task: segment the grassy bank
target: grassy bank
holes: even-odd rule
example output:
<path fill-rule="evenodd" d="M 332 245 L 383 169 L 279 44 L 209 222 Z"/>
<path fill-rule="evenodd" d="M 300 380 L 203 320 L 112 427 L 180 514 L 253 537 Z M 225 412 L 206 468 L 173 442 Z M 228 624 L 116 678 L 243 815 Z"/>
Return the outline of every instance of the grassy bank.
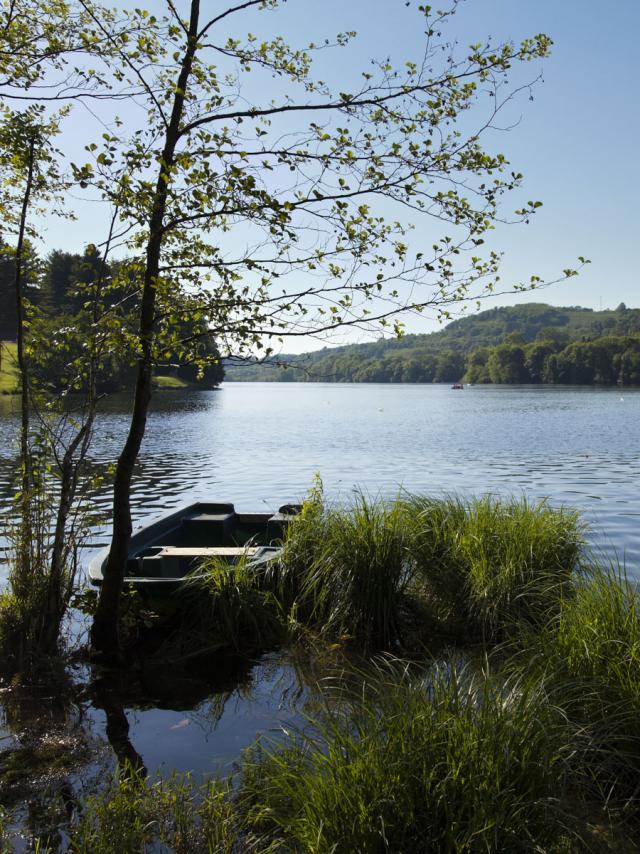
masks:
<path fill-rule="evenodd" d="M 232 569 L 212 561 L 187 586 L 167 641 L 157 654 L 163 661 L 228 650 L 254 652 L 284 644 L 299 644 L 333 657 L 333 679 L 321 681 L 303 728 L 263 738 L 240 759 L 231 778 L 199 787 L 187 778 L 149 781 L 127 769 L 98 795 L 87 799 L 67 827 L 69 850 L 100 852 L 160 850 L 238 852 L 531 852 L 635 851 L 640 831 L 640 607 L 635 587 L 618 568 L 599 568 L 590 564 L 582 546 L 583 526 L 574 513 L 527 501 L 404 496 L 389 504 L 359 496 L 349 508 L 329 506 L 317 487 L 287 531 L 282 559 L 260 573 L 245 562 Z"/>
<path fill-rule="evenodd" d="M 18 378 L 16 345 L 14 342 L 0 341 L 0 394 L 15 394 L 18 390 Z"/>
<path fill-rule="evenodd" d="M 18 380 L 16 344 L 14 342 L 2 341 L 0 345 L 0 394 L 14 394 L 18 392 L 19 388 Z M 159 391 L 166 391 L 199 388 L 197 384 L 188 382 L 177 377 L 165 375 L 156 375 L 153 379 L 154 388 Z"/>

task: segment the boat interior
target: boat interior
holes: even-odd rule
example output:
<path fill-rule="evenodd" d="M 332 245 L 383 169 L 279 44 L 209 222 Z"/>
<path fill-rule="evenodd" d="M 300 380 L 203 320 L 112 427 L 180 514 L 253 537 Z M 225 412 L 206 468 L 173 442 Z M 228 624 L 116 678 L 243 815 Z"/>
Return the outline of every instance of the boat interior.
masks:
<path fill-rule="evenodd" d="M 127 577 L 148 578 L 180 578 L 192 571 L 204 558 L 216 556 L 231 564 L 243 557 L 249 558 L 253 563 L 268 559 L 280 546 L 286 526 L 299 509 L 298 505 L 284 505 L 275 513 L 237 513 L 233 504 L 198 503 L 175 513 L 133 535 L 127 567 Z"/>

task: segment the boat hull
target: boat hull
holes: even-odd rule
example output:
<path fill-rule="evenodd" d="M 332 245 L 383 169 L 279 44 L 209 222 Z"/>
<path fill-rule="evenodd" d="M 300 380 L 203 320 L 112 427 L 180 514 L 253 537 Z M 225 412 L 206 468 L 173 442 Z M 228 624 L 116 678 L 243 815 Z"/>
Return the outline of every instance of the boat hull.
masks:
<path fill-rule="evenodd" d="M 278 556 L 286 527 L 299 509 L 299 505 L 284 505 L 275 513 L 237 513 L 233 505 L 228 503 L 198 502 L 162 517 L 139 529 L 131 537 L 124 582 L 126 586 L 146 595 L 165 596 L 180 588 L 186 576 L 192 574 L 203 560 L 215 556 L 232 565 L 243 558 L 255 566 L 268 562 Z M 88 570 L 89 581 L 96 586 L 101 586 L 109 552 L 108 546 L 91 560 Z"/>

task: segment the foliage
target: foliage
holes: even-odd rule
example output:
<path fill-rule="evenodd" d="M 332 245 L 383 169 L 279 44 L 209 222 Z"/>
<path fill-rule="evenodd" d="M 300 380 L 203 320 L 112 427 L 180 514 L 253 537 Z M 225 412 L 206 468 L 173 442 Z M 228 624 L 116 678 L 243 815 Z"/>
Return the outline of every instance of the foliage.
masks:
<path fill-rule="evenodd" d="M 568 741 L 564 717 L 549 701 L 541 684 L 515 680 L 508 682 L 452 659 L 432 667 L 420 679 L 399 665 L 380 666 L 378 675 L 363 674 L 359 697 L 350 702 L 335 703 L 310 721 L 307 731 L 270 747 L 256 750 L 244 761 L 244 794 L 254 802 L 248 817 L 262 831 L 269 831 L 288 849 L 316 852 L 432 851 L 463 852 L 552 850 L 572 832 L 567 806 L 575 742 Z"/>
<path fill-rule="evenodd" d="M 0 341 L 0 394 L 11 394 L 17 391 L 19 379 L 16 362 L 16 345 L 12 342 L 4 341 Z"/>
<path fill-rule="evenodd" d="M 31 451 L 32 483 L 28 502 L 23 503 L 20 493 L 14 497 L 13 513 L 20 520 L 7 525 L 9 547 L 8 553 L 9 574 L 7 587 L 0 595 L 0 667 L 4 672 L 31 671 L 43 655 L 51 655 L 56 651 L 59 629 L 74 589 L 78 568 L 78 553 L 88 526 L 93 518 L 90 510 L 79 503 L 74 509 L 73 524 L 66 529 L 66 536 L 59 553 L 59 573 L 53 581 L 51 553 L 54 546 L 59 494 L 58 472 L 51 448 L 40 436 Z M 24 554 L 28 554 L 28 571 L 25 571 Z M 23 515 L 25 506 L 28 514 L 26 525 Z"/>
<path fill-rule="evenodd" d="M 628 809 L 635 803 L 640 765 L 640 613 L 637 585 L 626 578 L 624 570 L 614 567 L 607 569 L 591 566 L 576 579 L 572 596 L 565 599 L 560 610 L 541 632 L 523 632 L 509 649 L 511 669 L 542 675 L 570 720 L 590 735 L 590 750 L 584 763 L 613 806 L 625 802 Z"/>
<path fill-rule="evenodd" d="M 640 383 L 637 352 L 640 327 L 640 309 L 630 309 L 599 312 L 577 307 L 564 308 L 534 303 L 491 309 L 450 322 L 443 330 L 425 335 L 407 335 L 397 340 L 388 339 L 321 350 L 301 355 L 284 355 L 262 362 L 229 362 L 226 367 L 226 379 L 240 381 L 300 381 L 408 383 L 454 382 L 464 377 L 466 382 L 515 382 Z M 579 349 L 566 352 L 560 371 L 551 355 L 562 353 L 575 340 Z M 588 368 L 594 343 L 602 354 L 600 364 Z M 583 351 L 587 365 L 586 371 L 573 364 Z M 515 334 L 519 336 L 517 344 L 509 338 Z"/>
<path fill-rule="evenodd" d="M 301 622 L 333 638 L 348 634 L 361 649 L 391 649 L 399 643 L 417 607 L 422 623 L 429 612 L 435 625 L 468 639 L 475 636 L 494 643 L 510 631 L 517 631 L 521 622 L 543 625 L 565 595 L 579 560 L 583 533 L 576 513 L 551 508 L 544 502 L 531 505 L 525 499 L 501 501 L 488 497 L 466 502 L 451 496 L 442 500 L 412 495 L 391 503 L 369 500 L 362 494 L 347 508 L 326 507 L 320 486 L 313 489 L 301 512 L 287 529 L 281 561 L 270 566 L 263 582 Z"/>
<path fill-rule="evenodd" d="M 220 558 L 209 558 L 199 565 L 183 586 L 174 612 L 167 627 L 169 635 L 158 653 L 158 657 L 179 660 L 226 650 L 248 652 L 263 650 L 283 640 L 285 636 L 283 613 L 277 600 L 271 593 L 260 589 L 257 572 L 243 555 L 235 564 L 231 565 Z"/>
<path fill-rule="evenodd" d="M 582 544 L 582 527 L 575 512 L 552 508 L 544 501 L 532 504 L 525 499 L 500 500 L 490 497 L 464 501 L 455 497 L 438 499 L 410 495 L 402 504 L 411 533 L 408 542 L 417 577 L 424 586 L 423 592 L 438 617 L 465 638 L 476 634 L 493 643 L 509 632 L 520 631 L 523 623 L 542 627 L 558 609 L 561 601 L 571 588 L 572 577 L 578 566 Z"/>
<path fill-rule="evenodd" d="M 149 783 L 132 769 L 125 768 L 100 795 L 89 799 L 80 821 L 71 828 L 69 850 L 75 854 L 115 854 L 119 852 L 142 852 L 167 848 L 177 854 L 203 853 L 232 854 L 237 850 L 238 824 L 231 802 L 231 789 L 228 783 L 211 781 L 199 790 L 188 777 L 174 777 Z"/>
<path fill-rule="evenodd" d="M 362 649 L 391 648 L 400 638 L 401 611 L 409 576 L 406 558 L 407 548 L 407 531 L 397 507 L 380 501 L 370 501 L 362 494 L 345 509 L 324 508 L 321 487 L 316 487 L 298 515 L 287 529 L 281 563 L 273 568 L 267 580 L 301 620 L 329 636 L 349 635 Z"/>

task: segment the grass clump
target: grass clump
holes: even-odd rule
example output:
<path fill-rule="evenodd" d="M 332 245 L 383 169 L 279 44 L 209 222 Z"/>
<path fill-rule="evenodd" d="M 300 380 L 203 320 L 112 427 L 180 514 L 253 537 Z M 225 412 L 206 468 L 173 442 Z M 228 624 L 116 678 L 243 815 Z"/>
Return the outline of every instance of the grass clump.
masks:
<path fill-rule="evenodd" d="M 605 798 L 613 804 L 636 804 L 640 790 L 640 605 L 637 586 L 629 581 L 622 570 L 593 567 L 584 571 L 576 580 L 572 597 L 563 600 L 558 615 L 540 632 L 523 633 L 516 641 L 519 652 L 512 658 L 512 666 L 518 670 L 542 675 L 555 692 L 568 717 L 589 735 L 589 750 L 584 760 L 587 770 L 603 789 Z"/>
<path fill-rule="evenodd" d="M 297 618 L 329 637 L 350 635 L 363 650 L 392 649 L 401 637 L 401 612 L 410 574 L 407 558 L 407 532 L 397 506 L 369 500 L 362 494 L 346 509 L 324 507 L 321 493 L 315 491 L 287 532 L 280 566 L 272 570 L 271 587 L 287 606 L 294 609 Z"/>
<path fill-rule="evenodd" d="M 558 608 L 562 598 L 570 592 L 572 575 L 577 569 L 581 552 L 583 530 L 577 513 L 552 508 L 544 501 L 532 504 L 525 499 L 500 500 L 487 497 L 466 501 L 453 497 L 438 500 L 414 495 L 402 501 L 411 531 L 411 556 L 424 591 L 440 620 L 468 638 L 473 633 L 490 642 L 500 641 L 508 632 L 518 631 L 521 622 L 542 626 Z"/>
<path fill-rule="evenodd" d="M 205 560 L 184 584 L 177 601 L 177 607 L 171 618 L 171 629 L 158 654 L 175 661 L 220 651 L 249 652 L 266 649 L 282 641 L 285 636 L 286 626 L 280 605 L 273 593 L 260 589 L 257 572 L 243 556 L 233 565 L 216 557 Z"/>
<path fill-rule="evenodd" d="M 202 789 L 196 788 L 189 777 L 174 777 L 149 783 L 131 769 L 125 769 L 100 795 L 89 798 L 79 821 L 71 827 L 68 851 L 78 854 L 107 854 L 169 850 L 177 854 L 205 853 L 228 854 L 237 851 L 238 827 L 232 803 L 229 784 L 211 781 Z"/>
<path fill-rule="evenodd" d="M 523 623 L 542 625 L 557 611 L 561 599 L 570 592 L 572 576 L 578 565 L 582 544 L 582 528 L 575 513 L 551 508 L 548 504 L 513 500 L 501 501 L 488 497 L 465 502 L 452 496 L 441 500 L 413 495 L 394 502 L 372 501 L 361 495 L 347 508 L 326 506 L 320 484 L 313 489 L 299 516 L 288 527 L 281 562 L 270 569 L 265 582 L 288 610 L 294 609 L 297 619 L 328 635 L 350 634 L 365 651 L 397 648 L 418 613 L 424 627 L 471 639 L 497 643 Z"/>
<path fill-rule="evenodd" d="M 550 851 L 567 839 L 568 825 L 565 800 L 572 745 L 567 743 L 564 717 L 549 701 L 540 683 L 517 681 L 509 683 L 452 661 L 431 669 L 425 680 L 391 670 L 363 683 L 361 700 L 312 720 L 311 733 L 251 754 L 244 765 L 244 791 L 250 802 L 249 819 L 261 832 L 269 832 L 288 850 L 323 852 L 439 851 L 443 852 Z"/>

